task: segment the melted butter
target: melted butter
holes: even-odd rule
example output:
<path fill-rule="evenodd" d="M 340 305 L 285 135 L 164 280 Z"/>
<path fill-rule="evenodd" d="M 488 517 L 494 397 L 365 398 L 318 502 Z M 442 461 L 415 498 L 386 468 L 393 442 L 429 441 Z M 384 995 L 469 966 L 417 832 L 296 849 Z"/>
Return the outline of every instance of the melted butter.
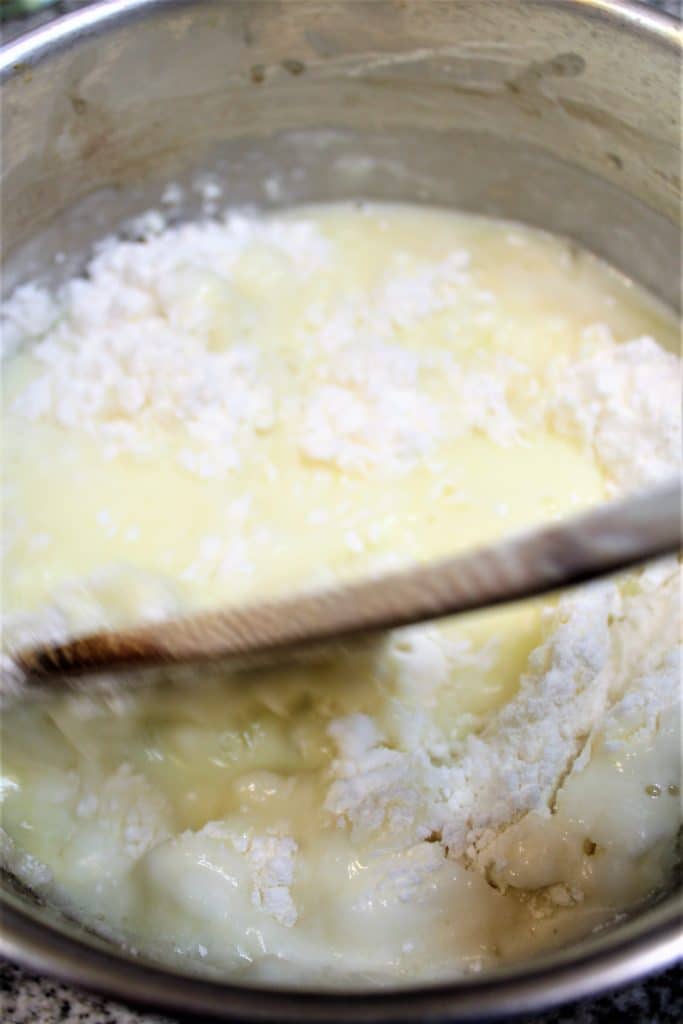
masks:
<path fill-rule="evenodd" d="M 5 600 L 9 608 L 33 609 L 62 582 L 110 564 L 136 566 L 171 579 L 181 601 L 201 605 L 288 590 L 327 570 L 341 576 L 362 570 L 374 553 L 398 551 L 405 559 L 426 558 L 492 540 L 512 530 L 595 503 L 605 494 L 600 469 L 571 442 L 527 424 L 523 444 L 503 449 L 475 432 L 451 441 L 448 434 L 458 409 L 448 408 L 443 439 L 428 460 L 435 472 L 419 464 L 395 480 L 381 474 L 359 477 L 302 463 L 289 418 L 261 437 L 243 469 L 223 480 L 200 480 L 177 465 L 177 451 L 187 442 L 170 427 L 164 434 L 164 457 L 103 459 L 100 444 L 49 423 L 17 423 L 11 415 L 12 399 L 36 370 L 28 355 L 20 355 L 9 363 L 4 377 L 7 412 L 4 468 L 10 495 L 8 513 L 21 515 L 19 535 L 5 571 Z M 608 323 L 617 339 L 649 330 L 672 348 L 677 338 L 661 312 L 596 261 L 543 234 L 439 212 L 389 208 L 361 215 L 342 208 L 321 208 L 312 214 L 334 249 L 329 267 L 293 287 L 286 261 L 279 257 L 275 268 L 262 252 L 247 252 L 236 268 L 235 288 L 252 311 L 254 341 L 298 368 L 298 387 L 310 386 L 317 364 L 302 358 L 302 322 L 312 305 L 334 304 L 338 296 L 367 294 L 402 252 L 409 272 L 428 260 L 440 260 L 456 246 L 470 253 L 472 282 L 445 310 L 423 317 L 394 336 L 410 349 L 427 345 L 488 366 L 495 356 L 510 356 L 537 372 L 558 356 L 579 351 L 582 328 L 596 321 Z M 199 567 L 196 580 L 186 578 L 203 539 L 244 533 L 240 512 L 230 506 L 246 498 L 251 502 L 248 520 L 251 534 L 262 524 L 261 538 L 250 545 L 248 570 L 238 557 L 226 579 L 209 578 Z M 209 310 L 212 345 L 229 346 L 242 321 L 225 312 L 211 280 Z M 448 406 L 449 382 L 436 376 L 423 383 L 426 394 Z M 476 305 L 471 295 L 485 291 L 495 296 L 495 307 Z M 356 554 L 347 547 L 350 534 L 358 534 L 365 550 Z M 194 281 L 190 301 L 204 303 L 206 294 Z M 44 494 L 60 494 L 59 503 L 44 503 Z M 301 529 L 317 511 L 322 521 Z M 278 494 L 277 514 L 273 516 L 273 492 Z M 521 408 L 534 401 L 521 393 Z M 424 500 L 441 492 L 443 500 Z M 482 311 L 492 320 L 480 323 Z"/>

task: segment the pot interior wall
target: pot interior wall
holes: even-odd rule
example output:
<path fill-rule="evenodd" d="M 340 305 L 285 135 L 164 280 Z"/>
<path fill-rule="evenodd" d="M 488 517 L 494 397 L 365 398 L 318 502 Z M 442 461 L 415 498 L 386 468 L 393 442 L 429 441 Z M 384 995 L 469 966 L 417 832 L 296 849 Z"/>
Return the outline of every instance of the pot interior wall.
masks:
<path fill-rule="evenodd" d="M 440 204 L 517 219 L 573 237 L 675 306 L 680 299 L 679 166 L 680 113 L 679 56 L 672 29 L 645 35 L 636 16 L 619 20 L 607 0 L 574 5 L 558 0 L 359 1 L 247 0 L 143 3 L 107 17 L 78 17 L 78 31 L 64 27 L 41 43 L 19 42 L 0 59 L 2 77 L 4 289 L 36 276 L 55 282 L 79 269 L 93 242 L 159 202 L 169 180 L 187 186 L 187 200 L 173 215 L 190 218 L 201 211 L 200 185 L 206 173 L 223 186 L 223 203 L 276 207 L 294 202 L 361 197 Z M 9 904 L 30 907 L 31 895 L 14 887 Z M 74 934 L 74 926 L 50 911 L 47 918 Z"/>
<path fill-rule="evenodd" d="M 3 97 L 5 290 L 30 277 L 71 274 L 95 240 L 159 201 L 165 182 L 192 183 L 209 171 L 225 185 L 225 203 L 277 206 L 293 202 L 362 196 L 443 204 L 517 219 L 572 236 L 675 305 L 679 294 L 679 73 L 673 30 L 645 37 L 636 19 L 616 21 L 608 2 L 585 5 L 486 0 L 400 2 L 396 0 L 340 2 L 233 0 L 229 3 L 130 3 L 128 15 L 85 25 L 49 45 L 6 58 Z M 196 195 L 178 212 L 189 217 L 199 209 Z"/>

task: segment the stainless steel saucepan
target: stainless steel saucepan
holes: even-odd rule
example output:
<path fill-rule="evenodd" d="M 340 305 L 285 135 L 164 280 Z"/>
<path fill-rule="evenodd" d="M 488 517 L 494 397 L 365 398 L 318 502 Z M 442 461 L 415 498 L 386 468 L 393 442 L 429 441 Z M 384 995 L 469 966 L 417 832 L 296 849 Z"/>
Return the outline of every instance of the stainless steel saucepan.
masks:
<path fill-rule="evenodd" d="M 1 52 L 4 288 L 36 277 L 55 282 L 79 269 L 94 241 L 159 202 L 168 181 L 185 184 L 187 200 L 173 215 L 189 217 L 201 211 L 202 182 L 218 179 L 225 187 L 225 202 L 266 206 L 358 196 L 441 204 L 525 221 L 574 238 L 674 305 L 679 301 L 680 36 L 674 22 L 639 5 L 607 0 L 111 0 L 88 7 L 6 47 Z M 3 882 L 0 953 L 32 968 L 125 1000 L 198 1017 L 272 1021 L 337 1021 L 472 1020 L 530 1011 L 620 985 L 673 962 L 683 951 L 682 906 L 674 891 L 662 895 L 621 922 L 563 951 L 481 977 L 435 985 L 342 994 L 248 987 L 190 977 L 135 960 L 86 931 L 6 877 Z"/>

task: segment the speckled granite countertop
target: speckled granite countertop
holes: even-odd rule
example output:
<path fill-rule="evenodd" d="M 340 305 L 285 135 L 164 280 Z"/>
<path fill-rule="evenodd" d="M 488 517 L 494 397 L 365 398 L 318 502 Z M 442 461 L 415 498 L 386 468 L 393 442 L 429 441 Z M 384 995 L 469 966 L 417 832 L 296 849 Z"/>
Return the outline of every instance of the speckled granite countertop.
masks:
<path fill-rule="evenodd" d="M 101 1000 L 49 980 L 33 977 L 4 962 L 0 967 L 0 1021 L 4 1024 L 119 1024 L 176 1024 L 165 1017 L 138 1013 L 117 1003 Z M 645 984 L 630 987 L 613 995 L 594 1000 L 569 1004 L 554 1012 L 539 1016 L 519 1018 L 515 1024 L 679 1024 L 683 1019 L 682 971 L 672 970 L 651 979 Z"/>
<path fill-rule="evenodd" d="M 23 971 L 8 962 L 0 961 L 0 1024 L 144 1024 L 175 1024 L 170 1018 L 141 1013 L 117 1003 L 97 998 L 68 986 Z M 680 1024 L 683 1020 L 683 971 L 679 967 L 652 977 L 645 982 L 597 999 L 568 1004 L 551 1013 L 518 1019 L 517 1024 L 617 1024 Z M 2 36 L 6 39 L 50 20 L 50 14 L 44 12 L 30 19 L 3 24 Z M 683 12 L 683 0 L 648 0 L 652 5 L 680 18 Z M 83 3 L 67 1 L 55 4 L 58 11 L 63 13 L 81 7 Z"/>

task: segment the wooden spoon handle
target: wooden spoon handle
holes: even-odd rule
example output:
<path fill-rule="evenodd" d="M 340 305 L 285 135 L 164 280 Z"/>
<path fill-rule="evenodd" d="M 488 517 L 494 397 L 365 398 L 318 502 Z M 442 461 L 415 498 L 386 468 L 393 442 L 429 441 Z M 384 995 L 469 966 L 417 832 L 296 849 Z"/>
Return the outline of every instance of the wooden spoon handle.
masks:
<path fill-rule="evenodd" d="M 151 625 L 89 635 L 59 644 L 49 644 L 21 651 L 16 659 L 29 677 L 66 676 L 100 670 L 232 658 L 241 665 L 285 658 L 305 647 L 419 622 L 540 594 L 609 573 L 681 549 L 681 484 L 677 481 L 624 501 L 608 504 L 586 514 L 514 536 L 498 544 L 435 563 L 399 571 L 364 581 L 287 599 L 203 613 Z"/>

